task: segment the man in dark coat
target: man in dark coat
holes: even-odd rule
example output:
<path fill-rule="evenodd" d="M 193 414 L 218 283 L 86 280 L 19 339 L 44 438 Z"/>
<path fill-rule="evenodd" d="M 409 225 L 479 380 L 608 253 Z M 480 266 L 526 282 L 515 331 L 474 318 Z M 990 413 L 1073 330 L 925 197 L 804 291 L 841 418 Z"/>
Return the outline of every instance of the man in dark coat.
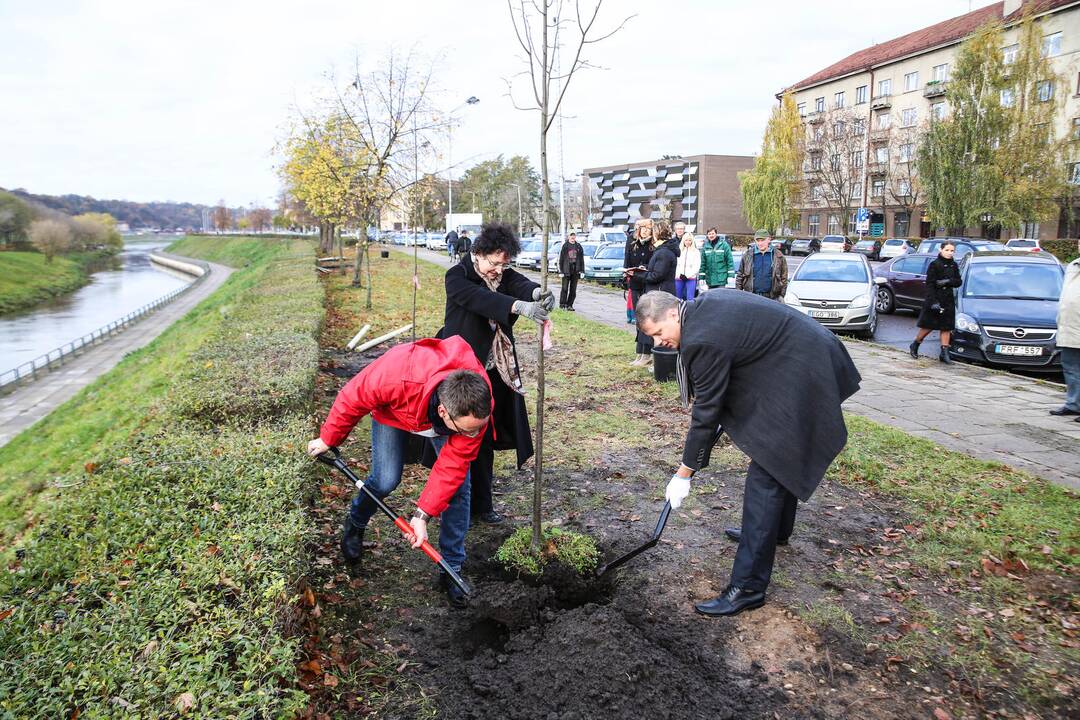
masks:
<path fill-rule="evenodd" d="M 472 245 L 472 241 L 467 230 L 462 230 L 458 242 L 458 248 L 459 254 L 464 255 L 471 251 Z"/>
<path fill-rule="evenodd" d="M 736 288 L 782 302 L 788 283 L 788 271 L 786 259 L 779 248 L 770 248 L 772 237 L 767 231 L 759 231 L 755 233 L 754 242 L 743 255 L 736 276 Z"/>
<path fill-rule="evenodd" d="M 576 293 L 578 281 L 585 268 L 584 255 L 582 247 L 577 241 L 576 233 L 570 232 L 567 238 L 567 242 L 563 243 L 560 251 L 559 270 L 562 276 L 560 298 L 560 308 L 569 311 L 574 311 L 573 305 L 576 299 Z"/>
<path fill-rule="evenodd" d="M 446 235 L 447 248 L 449 259 L 455 259 L 459 242 L 459 238 L 456 230 L 452 229 Z"/>
<path fill-rule="evenodd" d="M 764 605 L 779 533 L 790 530 L 797 500 L 807 501 L 846 442 L 847 432 L 840 404 L 858 390 L 861 379 L 844 346 L 830 330 L 797 311 L 755 294 L 718 290 L 684 304 L 667 292 L 646 293 L 636 307 L 638 327 L 659 345 L 679 349 L 678 379 L 684 404 L 693 400 L 692 418 L 680 467 L 667 485 L 666 498 L 676 509 L 689 493 L 691 475 L 708 464 L 711 450 L 723 430 L 751 460 L 745 483 L 741 536 L 728 586 L 718 598 L 695 606 L 700 614 L 731 615 Z"/>

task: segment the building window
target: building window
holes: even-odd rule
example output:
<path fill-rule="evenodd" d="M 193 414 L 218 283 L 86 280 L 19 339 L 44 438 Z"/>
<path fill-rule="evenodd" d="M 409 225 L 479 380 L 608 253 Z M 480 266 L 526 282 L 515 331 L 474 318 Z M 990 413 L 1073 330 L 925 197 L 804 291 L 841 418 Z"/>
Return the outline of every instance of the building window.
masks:
<path fill-rule="evenodd" d="M 932 68 L 932 73 L 931 80 L 937 82 L 945 82 L 948 80 L 949 64 L 945 64 L 937 65 Z"/>
<path fill-rule="evenodd" d="M 916 90 L 918 87 L 918 71 L 905 74 L 904 81 L 905 92 Z"/>
<path fill-rule="evenodd" d="M 917 108 L 908 108 L 901 111 L 901 127 L 913 127 L 917 121 Z"/>
<path fill-rule="evenodd" d="M 910 180 L 902 179 L 898 181 L 898 192 L 897 194 L 901 197 L 906 197 L 910 196 L 911 192 Z"/>
<path fill-rule="evenodd" d="M 816 202 L 820 202 L 822 199 L 822 189 L 821 185 L 816 184 L 811 187 L 811 192 L 810 197 L 811 201 Z"/>
<path fill-rule="evenodd" d="M 866 129 L 866 119 L 857 119 L 853 121 L 853 125 L 852 132 L 854 136 L 861 136 L 865 135 Z"/>
<path fill-rule="evenodd" d="M 875 161 L 880 164 L 887 164 L 889 159 L 888 155 L 889 155 L 887 146 L 879 146 L 875 148 Z"/>
<path fill-rule="evenodd" d="M 1015 101 L 1014 90 L 1010 88 L 1007 88 L 1000 90 L 1000 105 L 1007 108 L 1013 106 Z"/>
<path fill-rule="evenodd" d="M 942 121 L 945 117 L 945 102 L 937 102 L 930 105 L 930 116 L 933 121 Z"/>
<path fill-rule="evenodd" d="M 897 212 L 894 217 L 894 235 L 898 237 L 908 237 L 910 222 L 910 217 L 909 213 L 903 212 Z"/>
<path fill-rule="evenodd" d="M 1051 141 L 1053 133 L 1052 128 L 1050 123 L 1040 123 L 1035 126 L 1035 139 L 1039 144 L 1046 145 Z"/>
<path fill-rule="evenodd" d="M 839 171 L 841 166 L 840 154 L 833 154 L 830 159 L 830 167 L 832 171 Z"/>
<path fill-rule="evenodd" d="M 1070 183 L 1076 185 L 1080 185 L 1080 162 L 1076 163 L 1072 163 L 1070 170 Z"/>
<path fill-rule="evenodd" d="M 853 168 L 863 168 L 863 151 L 855 151 L 851 153 L 851 164 Z"/>
<path fill-rule="evenodd" d="M 868 98 L 868 86 L 864 85 L 856 88 L 855 100 L 856 104 L 862 104 L 867 102 Z"/>
<path fill-rule="evenodd" d="M 884 80 L 880 80 L 878 84 L 878 97 L 886 97 L 891 95 L 891 79 L 886 79 Z"/>
<path fill-rule="evenodd" d="M 821 142 L 823 135 L 823 131 L 821 125 L 815 125 L 813 132 L 813 140 L 816 142 Z"/>
<path fill-rule="evenodd" d="M 862 196 L 862 190 L 863 186 L 861 181 L 857 181 L 852 183 L 852 187 L 850 196 L 852 200 L 853 199 L 861 200 Z"/>
<path fill-rule="evenodd" d="M 1049 80 L 1038 81 L 1036 87 L 1037 97 L 1040 102 L 1046 102 L 1052 99 L 1053 95 L 1053 82 Z"/>
<path fill-rule="evenodd" d="M 825 108 L 825 97 L 820 97 L 815 100 L 815 112 L 824 112 Z"/>
<path fill-rule="evenodd" d="M 884 196 L 885 182 L 883 179 L 873 179 L 871 186 L 871 197 L 879 198 Z"/>
<path fill-rule="evenodd" d="M 790 225 L 789 230 L 796 231 L 800 230 L 801 224 L 801 215 L 796 215 L 792 224 Z"/>
<path fill-rule="evenodd" d="M 827 234 L 839 234 L 840 228 L 839 219 L 837 215 L 833 214 L 829 214 L 828 219 Z"/>
<path fill-rule="evenodd" d="M 1059 55 L 1061 51 L 1061 45 L 1062 33 L 1058 32 L 1045 36 L 1043 39 L 1041 52 L 1042 58 L 1051 57 Z"/>
<path fill-rule="evenodd" d="M 808 214 L 808 234 L 813 237 L 816 237 L 819 233 L 819 214 Z"/>
<path fill-rule="evenodd" d="M 811 170 L 816 171 L 820 171 L 822 168 L 822 159 L 820 154 L 812 154 L 810 160 L 810 164 Z"/>
<path fill-rule="evenodd" d="M 899 146 L 899 160 L 902 162 L 912 162 L 914 155 L 914 143 L 905 143 L 900 145 Z"/>
<path fill-rule="evenodd" d="M 1074 140 L 1080 140 L 1080 117 L 1073 119 L 1072 124 L 1072 131 L 1071 138 Z"/>
<path fill-rule="evenodd" d="M 1027 238 L 1039 238 L 1039 222 L 1024 222 L 1021 227 L 1022 237 Z"/>
<path fill-rule="evenodd" d="M 797 104 L 797 110 L 800 117 L 806 117 L 806 102 L 802 102 Z"/>
<path fill-rule="evenodd" d="M 1019 44 L 1013 44 L 1002 49 L 1003 59 L 1004 65 L 1010 65 L 1016 62 L 1019 50 Z"/>
<path fill-rule="evenodd" d="M 843 120 L 839 120 L 833 123 L 833 136 L 836 138 L 841 138 L 844 136 L 845 128 L 845 124 Z"/>
<path fill-rule="evenodd" d="M 882 112 L 877 115 L 877 119 L 878 121 L 877 126 L 878 130 L 886 130 L 890 128 L 891 124 L 891 115 L 887 112 Z"/>
<path fill-rule="evenodd" d="M 845 101 L 845 93 L 842 91 L 834 93 L 834 108 L 839 109 L 844 107 Z"/>

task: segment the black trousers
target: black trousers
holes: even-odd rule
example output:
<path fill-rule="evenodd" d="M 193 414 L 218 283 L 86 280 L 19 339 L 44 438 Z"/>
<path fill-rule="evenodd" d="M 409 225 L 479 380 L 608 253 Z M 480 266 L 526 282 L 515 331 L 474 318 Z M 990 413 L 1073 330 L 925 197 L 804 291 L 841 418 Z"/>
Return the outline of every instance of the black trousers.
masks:
<path fill-rule="evenodd" d="M 575 274 L 573 275 L 563 275 L 561 281 L 560 307 L 572 307 L 576 299 L 576 295 L 579 276 Z"/>
<path fill-rule="evenodd" d="M 792 533 L 798 499 L 755 461 L 750 462 L 745 482 L 741 538 L 736 554 L 730 580 L 731 585 L 755 592 L 765 591 L 770 581 L 777 543 L 781 539 L 788 539 Z"/>
<path fill-rule="evenodd" d="M 479 449 L 477 457 L 470 463 L 471 486 L 471 497 L 470 510 L 473 515 L 486 513 L 493 510 L 492 486 L 493 482 L 494 447 L 490 437 L 490 433 L 486 433 Z"/>
<path fill-rule="evenodd" d="M 642 333 L 640 329 L 636 329 L 636 354 L 652 355 L 653 341 L 651 337 Z M 636 309 L 637 304 L 642 294 L 644 294 L 644 290 L 631 288 L 630 291 L 633 305 Z"/>

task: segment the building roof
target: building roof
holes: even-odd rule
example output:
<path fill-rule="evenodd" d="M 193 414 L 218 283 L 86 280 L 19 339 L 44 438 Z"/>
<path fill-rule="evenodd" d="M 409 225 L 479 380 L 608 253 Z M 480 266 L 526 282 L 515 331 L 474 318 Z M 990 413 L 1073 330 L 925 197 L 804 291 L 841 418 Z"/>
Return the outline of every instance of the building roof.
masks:
<path fill-rule="evenodd" d="M 1024 0 L 1019 9 L 1004 17 L 1004 2 L 997 2 L 993 4 L 856 52 L 791 86 L 787 90 L 798 90 L 934 48 L 959 41 L 975 32 L 981 25 L 993 20 L 1009 22 L 1019 20 L 1025 10 L 1029 8 L 1036 13 L 1043 13 L 1075 2 L 1075 0 Z"/>

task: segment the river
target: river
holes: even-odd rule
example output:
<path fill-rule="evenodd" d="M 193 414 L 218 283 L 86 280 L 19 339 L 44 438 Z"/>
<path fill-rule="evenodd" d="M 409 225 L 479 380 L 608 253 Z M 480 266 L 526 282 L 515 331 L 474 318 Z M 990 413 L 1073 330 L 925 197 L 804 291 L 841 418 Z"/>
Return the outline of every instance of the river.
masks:
<path fill-rule="evenodd" d="M 118 258 L 119 268 L 92 273 L 89 284 L 74 292 L 29 310 L 0 317 L 0 372 L 6 371 L 99 328 L 186 284 L 192 280 L 164 270 L 150 262 L 150 252 L 165 248 L 172 240 L 155 239 L 126 243 Z"/>

